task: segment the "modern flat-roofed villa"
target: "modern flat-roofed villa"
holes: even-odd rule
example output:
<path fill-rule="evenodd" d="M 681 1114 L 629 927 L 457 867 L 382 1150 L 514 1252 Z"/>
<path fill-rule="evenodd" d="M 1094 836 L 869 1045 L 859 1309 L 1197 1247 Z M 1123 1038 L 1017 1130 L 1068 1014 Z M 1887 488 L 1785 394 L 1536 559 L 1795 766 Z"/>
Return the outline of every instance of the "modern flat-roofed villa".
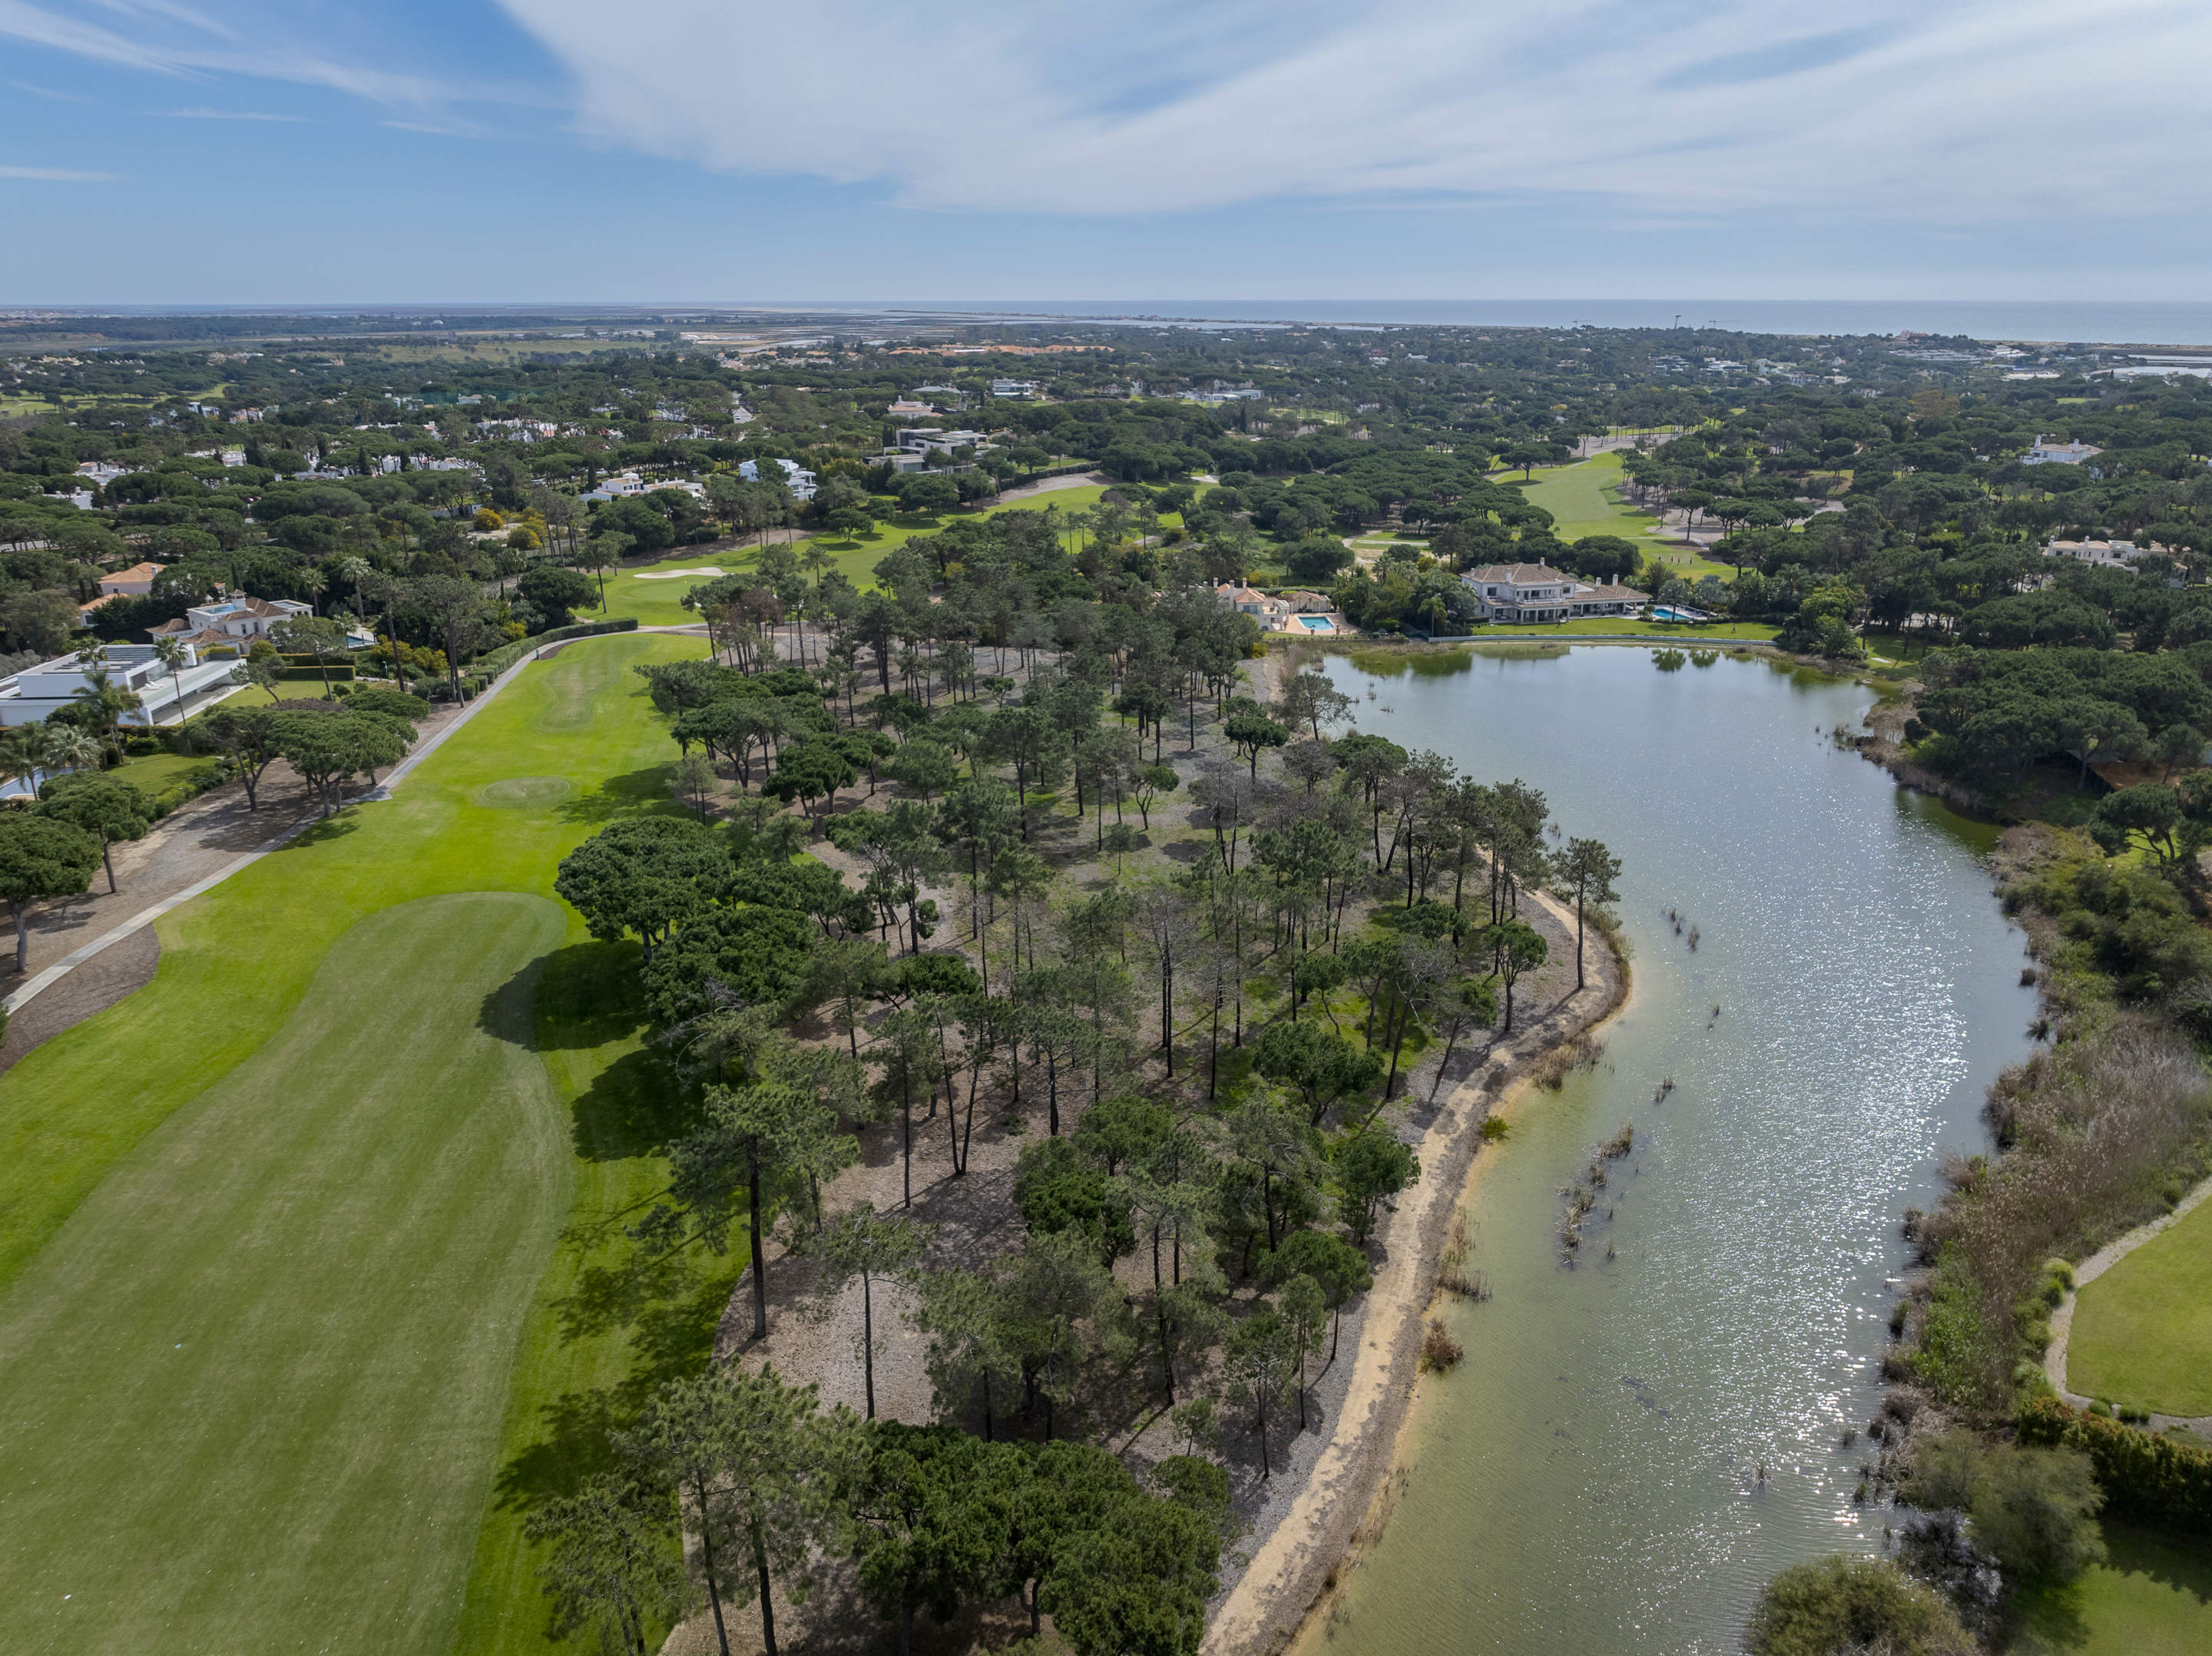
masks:
<path fill-rule="evenodd" d="M 1474 592 L 1481 619 L 1504 624 L 1554 623 L 1590 617 L 1637 615 L 1650 602 L 1649 594 L 1617 584 L 1595 586 L 1579 581 L 1576 577 L 1543 564 L 1516 563 L 1484 566 L 1464 573 L 1460 579 Z"/>
<path fill-rule="evenodd" d="M 91 688 L 94 672 L 104 673 L 110 686 L 136 693 L 141 704 L 121 714 L 121 724 L 143 728 L 177 722 L 224 698 L 236 688 L 237 660 L 228 657 L 206 662 L 187 642 L 186 661 L 173 671 L 159 659 L 151 645 L 110 644 L 104 648 L 97 667 L 88 667 L 73 655 L 54 659 L 0 679 L 0 726 L 13 727 L 39 722 L 60 709 L 71 705 L 78 691 Z"/>

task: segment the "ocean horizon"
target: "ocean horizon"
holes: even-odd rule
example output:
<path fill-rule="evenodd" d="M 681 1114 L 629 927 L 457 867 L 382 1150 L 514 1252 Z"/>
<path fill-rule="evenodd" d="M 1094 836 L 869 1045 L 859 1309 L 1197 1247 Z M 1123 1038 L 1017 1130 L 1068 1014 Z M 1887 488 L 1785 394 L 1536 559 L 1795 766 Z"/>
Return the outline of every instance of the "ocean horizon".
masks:
<path fill-rule="evenodd" d="M 2212 347 L 2212 301 L 1875 300 L 1612 299 L 1267 300 L 1215 298 L 916 300 L 693 299 L 297 302 L 4 306 L 0 313 L 123 316 L 244 314 L 417 316 L 450 311 L 477 314 L 550 313 L 564 315 L 756 312 L 816 322 L 943 317 L 965 323 L 1066 320 L 1202 327 L 1322 326 L 1382 328 L 1418 326 L 1564 327 L 1583 324 L 1614 328 L 1714 327 L 1750 333 L 1805 336 L 1891 335 L 1910 332 L 1997 342 L 2030 342 L 2105 347 Z"/>
<path fill-rule="evenodd" d="M 2212 346 L 2212 301 L 2138 301 L 1849 300 L 1734 300 L 1705 298 L 1660 300 L 1533 299 L 1403 301 L 1263 301 L 1234 300 L 884 301 L 877 305 L 829 305 L 821 309 L 1018 317 L 1030 316 L 1224 323 L 1563 327 L 1582 323 L 1625 329 L 1712 326 L 1747 332 L 1802 335 L 1888 335 L 1905 332 L 1990 340 L 2110 345 Z"/>

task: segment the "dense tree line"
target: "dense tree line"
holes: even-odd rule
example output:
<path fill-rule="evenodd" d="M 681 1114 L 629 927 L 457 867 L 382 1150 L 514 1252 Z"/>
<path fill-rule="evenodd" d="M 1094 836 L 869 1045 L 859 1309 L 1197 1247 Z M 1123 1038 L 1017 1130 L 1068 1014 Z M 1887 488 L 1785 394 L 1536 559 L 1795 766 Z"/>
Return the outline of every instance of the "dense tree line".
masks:
<path fill-rule="evenodd" d="M 601 1543 L 626 1557 L 622 1511 L 661 1513 L 679 1498 L 718 1604 L 845 1560 L 894 1622 L 1016 1596 L 1081 1651 L 1194 1649 L 1230 1507 L 1225 1453 L 1270 1476 L 1310 1416 L 1311 1383 L 1338 1356 L 1338 1324 L 1370 1283 L 1370 1249 L 1392 1204 L 1422 1171 L 1394 1124 L 1417 1050 L 1443 1057 L 1425 1084 L 1440 1090 L 1453 1056 L 1524 1015 L 1525 979 L 1550 953 L 1525 904 L 1541 887 L 1601 917 L 1619 865 L 1592 841 L 1556 848 L 1543 795 L 1522 783 L 1480 784 L 1438 758 L 1344 730 L 1352 706 L 1321 673 L 1296 673 L 1263 703 L 1242 678 L 1256 633 L 1170 556 L 1149 582 L 1141 546 L 1012 514 L 902 548 L 864 598 L 820 569 L 771 591 L 732 576 L 693 594 L 711 630 L 709 655 L 639 670 L 677 751 L 707 767 L 700 797 L 717 807 L 624 818 L 566 858 L 556 886 L 604 940 L 636 939 L 641 991 L 693 1111 L 663 1201 L 635 1225 L 641 1246 L 741 1250 L 753 1336 L 769 1332 L 775 1244 L 818 1262 L 820 1294 L 860 1284 L 866 1396 L 872 1416 L 885 1284 L 902 1283 L 925 1354 L 937 1425 L 915 1428 L 788 1407 L 823 1470 L 805 1481 L 823 1504 L 783 1563 L 749 1556 L 739 1525 L 704 1559 L 713 1510 L 738 1475 L 623 1476 L 539 1515 L 562 1580 Z M 1010 1246 L 982 1260 L 934 1261 L 916 1202 L 918 1150 L 952 1184 L 1012 1121 L 1028 1127 L 1012 1169 Z M 1184 1446 L 1140 1488 L 1090 1443 L 1164 1410 Z M 874 1131 L 887 1132 L 901 1167 L 896 1202 L 837 1210 L 836 1182 Z M 677 1576 L 616 1563 L 603 1611 L 651 1623 L 682 1592 Z M 1168 799 L 1205 826 L 1195 859 L 1125 872 Z M 1238 764 L 1186 775 L 1170 762 L 1220 734 L 1243 748 Z M 850 876 L 802 853 L 831 844 Z M 766 1383 L 709 1376 L 708 1390 Z"/>

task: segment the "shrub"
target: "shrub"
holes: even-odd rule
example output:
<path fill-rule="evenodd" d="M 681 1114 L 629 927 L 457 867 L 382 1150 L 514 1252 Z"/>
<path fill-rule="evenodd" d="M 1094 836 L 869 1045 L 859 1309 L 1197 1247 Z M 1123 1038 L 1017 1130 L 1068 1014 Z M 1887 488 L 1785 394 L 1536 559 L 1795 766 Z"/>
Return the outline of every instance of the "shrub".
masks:
<path fill-rule="evenodd" d="M 1973 1540 L 2012 1576 L 2027 1581 L 2064 1582 L 2106 1556 L 2094 1515 L 2104 1503 L 2088 1455 L 2070 1448 L 2022 1448 L 2002 1445 L 1985 1452 L 1972 1483 L 1969 1507 Z"/>
<path fill-rule="evenodd" d="M 1451 1335 L 1440 1319 L 1431 1319 L 1427 1325 L 1421 1349 L 1419 1366 L 1425 1371 L 1444 1372 L 1456 1366 L 1464 1357 L 1464 1349 Z"/>
<path fill-rule="evenodd" d="M 382 688 L 362 688 L 355 691 L 347 699 L 346 704 L 350 710 L 367 713 L 412 723 L 428 717 L 431 709 L 429 703 L 423 698 L 401 691 Z"/>
<path fill-rule="evenodd" d="M 1026 1147 L 1020 1154 L 1014 1185 L 1015 1204 L 1030 1230 L 1045 1235 L 1075 1228 L 1089 1238 L 1103 1263 L 1134 1251 L 1136 1245 L 1127 1205 L 1116 1200 L 1109 1177 L 1086 1161 L 1066 1139 L 1052 1136 Z"/>
<path fill-rule="evenodd" d="M 1746 1648 L 1754 1656 L 1850 1656 L 1853 1653 L 1880 1651 L 1887 1656 L 1975 1656 L 1976 1647 L 1954 1612 L 1936 1593 L 1881 1561 L 1850 1556 L 1817 1560 L 1785 1570 L 1771 1580 L 1746 1633 Z"/>
<path fill-rule="evenodd" d="M 543 644 L 564 640 L 635 630 L 638 624 L 636 618 L 619 618 L 557 627 L 495 649 L 471 664 L 471 672 L 489 681 Z"/>
<path fill-rule="evenodd" d="M 2008 1415 L 2019 1401 L 2015 1376 L 2024 1358 L 2039 1357 L 2048 1334 L 2041 1305 L 2063 1280 L 2048 1263 L 2057 1255 L 2084 1256 L 2111 1238 L 2166 1210 L 2171 1178 L 2202 1166 L 2212 1119 L 2212 1086 L 2189 1042 L 2149 1012 L 2115 1009 L 2108 1001 L 2073 1020 L 2079 1032 L 2004 1077 L 1993 1087 L 1987 1113 L 2008 1153 L 1952 1195 L 1917 1227 L 1923 1258 L 1937 1265 L 1917 1320 L 1911 1365 L 1918 1379 L 1956 1408 Z"/>
<path fill-rule="evenodd" d="M 2087 1454 L 2110 1512 L 2119 1517 L 2212 1535 L 2212 1452 L 2126 1426 L 2104 1413 L 2077 1413 L 2056 1397 L 2047 1395 L 2032 1399 L 2021 1410 L 2016 1422 L 2022 1443 L 2074 1448 Z"/>

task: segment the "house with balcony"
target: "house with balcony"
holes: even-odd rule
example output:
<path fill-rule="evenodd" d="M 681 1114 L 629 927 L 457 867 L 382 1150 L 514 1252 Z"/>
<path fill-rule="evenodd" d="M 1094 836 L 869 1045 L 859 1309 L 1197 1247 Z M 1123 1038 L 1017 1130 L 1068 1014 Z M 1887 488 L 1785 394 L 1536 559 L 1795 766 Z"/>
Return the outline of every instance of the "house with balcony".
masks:
<path fill-rule="evenodd" d="M 1288 600 L 1246 586 L 1216 583 L 1212 588 L 1216 601 L 1226 608 L 1253 616 L 1265 630 L 1282 630 L 1293 608 Z"/>
<path fill-rule="evenodd" d="M 1460 580 L 1474 592 L 1480 619 L 1507 624 L 1537 624 L 1605 616 L 1631 617 L 1641 614 L 1650 600 L 1649 594 L 1615 583 L 1595 587 L 1545 564 L 1516 563 L 1484 566 L 1464 573 Z"/>
<path fill-rule="evenodd" d="M 173 618 L 147 630 L 152 639 L 175 638 L 186 644 L 198 658 L 214 655 L 242 656 L 252 641 L 267 636 L 286 620 L 313 614 L 313 606 L 295 600 L 267 600 L 243 594 L 222 598 L 189 609 L 184 617 Z"/>

